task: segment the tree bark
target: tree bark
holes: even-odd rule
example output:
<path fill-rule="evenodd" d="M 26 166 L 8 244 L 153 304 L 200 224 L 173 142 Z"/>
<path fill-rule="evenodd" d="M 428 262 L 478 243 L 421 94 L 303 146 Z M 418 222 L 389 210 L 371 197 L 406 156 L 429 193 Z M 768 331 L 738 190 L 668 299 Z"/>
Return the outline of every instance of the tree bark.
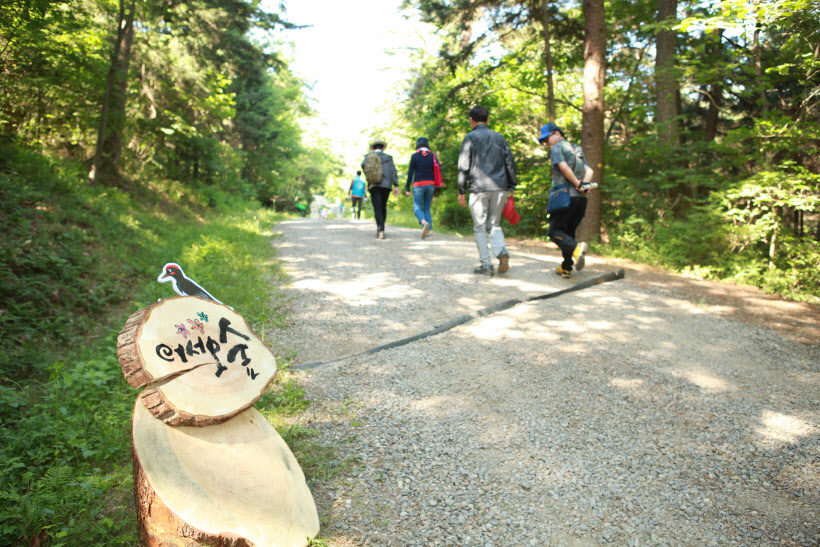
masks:
<path fill-rule="evenodd" d="M 705 137 L 707 141 L 712 141 L 716 138 L 720 112 L 722 104 L 722 98 L 724 83 L 722 77 L 718 77 L 717 81 L 712 82 L 709 86 L 707 97 L 709 103 L 709 107 L 707 113 L 705 127 Z M 712 32 L 712 41 L 710 49 L 715 60 L 722 63 L 722 45 L 721 43 L 723 32 L 722 28 Z"/>
<path fill-rule="evenodd" d="M 101 182 L 108 184 L 115 184 L 119 178 L 119 164 L 121 157 L 126 114 L 128 71 L 130 63 L 131 49 L 133 37 L 133 24 L 135 12 L 135 0 L 131 0 L 126 11 L 124 0 L 120 0 L 117 35 L 111 57 L 108 77 L 102 105 L 93 170 L 89 177 L 92 183 Z"/>
<path fill-rule="evenodd" d="M 277 432 L 259 412 L 251 408 L 223 423 L 204 427 L 171 427 L 153 417 L 138 400 L 135 405 L 132 426 L 134 485 L 140 538 L 142 546 L 191 546 L 250 547 L 254 546 L 303 547 L 319 532 L 319 520 L 314 501 L 299 464 Z"/>
<path fill-rule="evenodd" d="M 656 37 L 656 53 L 655 76 L 657 106 L 656 111 L 656 120 L 660 142 L 670 146 L 677 146 L 679 142 L 679 134 L 677 117 L 679 113 L 678 108 L 678 82 L 675 67 L 676 45 L 677 38 L 675 31 L 660 29 Z M 677 19 L 677 0 L 658 0 L 658 23 L 668 23 Z"/>
<path fill-rule="evenodd" d="M 555 110 L 554 85 L 553 78 L 553 65 L 551 53 L 551 35 L 549 23 L 548 3 L 547 0 L 541 0 L 540 10 L 542 21 L 542 32 L 544 43 L 544 57 L 546 74 L 547 86 L 546 114 L 550 123 L 554 123 L 556 115 Z"/>
<path fill-rule="evenodd" d="M 584 0 L 583 6 L 585 21 L 585 58 L 583 84 L 584 100 L 582 118 L 582 144 L 587 160 L 594 172 L 594 180 L 602 185 L 604 178 L 604 134 L 605 101 L 604 92 L 606 73 L 606 31 L 604 0 Z M 601 230 L 601 209 L 602 201 L 600 192 L 592 191 L 587 198 L 588 202 L 585 216 L 579 227 L 579 239 L 586 241 L 599 241 Z"/>
<path fill-rule="evenodd" d="M 254 404 L 265 392 L 277 373 L 276 362 L 268 347 L 257 337 L 244 319 L 227 306 L 197 297 L 186 296 L 165 299 L 133 314 L 127 321 L 118 338 L 118 355 L 124 376 L 132 387 L 146 387 L 139 399 L 155 417 L 170 425 L 206 425 L 226 420 Z"/>

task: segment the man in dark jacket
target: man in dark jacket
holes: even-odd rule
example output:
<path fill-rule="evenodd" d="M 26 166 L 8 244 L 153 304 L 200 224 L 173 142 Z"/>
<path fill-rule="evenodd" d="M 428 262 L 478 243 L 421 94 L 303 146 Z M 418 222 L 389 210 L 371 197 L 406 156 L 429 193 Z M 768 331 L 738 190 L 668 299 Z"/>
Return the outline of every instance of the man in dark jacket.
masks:
<path fill-rule="evenodd" d="M 499 260 L 498 273 L 506 273 L 509 269 L 509 257 L 500 223 L 501 216 L 509 196 L 513 194 L 517 181 L 514 162 L 510 149 L 503 136 L 487 127 L 488 109 L 482 106 L 475 106 L 470 110 L 469 119 L 472 131 L 466 135 L 463 141 L 458 162 L 458 202 L 463 207 L 467 205 L 466 192 L 470 192 L 469 205 L 473 221 L 474 235 L 479 254 L 480 264 L 473 273 L 492 276 L 494 272 L 488 247 L 488 238 L 494 254 Z"/>
<path fill-rule="evenodd" d="M 377 139 L 371 143 L 370 148 L 378 154 L 381 160 L 382 172 L 382 179 L 380 184 L 370 186 L 369 190 L 374 211 L 375 220 L 377 224 L 377 239 L 385 239 L 386 206 L 388 201 L 391 189 L 392 187 L 394 195 L 398 195 L 398 174 L 392 156 L 383 153 L 386 146 L 385 140 Z M 365 168 L 366 158 L 362 162 L 361 166 L 364 171 Z"/>

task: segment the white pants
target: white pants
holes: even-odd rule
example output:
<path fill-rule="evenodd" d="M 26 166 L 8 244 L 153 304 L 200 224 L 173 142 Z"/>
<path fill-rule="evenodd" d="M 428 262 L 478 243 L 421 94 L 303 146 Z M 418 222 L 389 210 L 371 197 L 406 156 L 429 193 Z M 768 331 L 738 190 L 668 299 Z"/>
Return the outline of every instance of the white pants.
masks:
<path fill-rule="evenodd" d="M 474 236 L 478 250 L 481 264 L 485 266 L 492 266 L 488 245 L 487 233 L 489 232 L 489 242 L 496 257 L 507 252 L 506 249 L 504 235 L 500 225 L 502 213 L 508 198 L 508 191 L 495 191 L 489 192 L 469 193 L 469 206 L 473 221 Z"/>

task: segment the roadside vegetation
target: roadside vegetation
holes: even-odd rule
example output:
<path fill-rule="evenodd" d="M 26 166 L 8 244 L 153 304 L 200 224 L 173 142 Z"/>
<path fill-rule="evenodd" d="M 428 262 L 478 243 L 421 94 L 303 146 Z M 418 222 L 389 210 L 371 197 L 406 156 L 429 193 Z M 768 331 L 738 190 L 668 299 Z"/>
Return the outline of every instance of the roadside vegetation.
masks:
<path fill-rule="evenodd" d="M 258 334 L 287 321 L 287 309 L 277 288 L 284 278 L 272 246 L 274 222 L 285 216 L 224 194 L 218 195 L 220 207 L 209 207 L 201 195 L 173 182 L 132 193 L 118 188 L 95 189 L 87 186 L 77 168 L 20 148 L 4 147 L 0 149 L 0 293 L 0 470 L 0 545 L 133 545 L 138 543 L 132 487 L 130 419 L 137 392 L 125 383 L 116 354 L 116 336 L 130 314 L 160 298 L 174 295 L 171 285 L 155 282 L 165 262 L 177 261 L 193 278 L 245 316 Z M 309 478 L 330 476 L 338 469 L 331 450 L 313 445 L 311 429 L 291 423 L 309 404 L 295 380 L 285 370 L 257 406 L 271 420 L 294 451 Z M 286 370 L 290 358 L 276 356 Z"/>

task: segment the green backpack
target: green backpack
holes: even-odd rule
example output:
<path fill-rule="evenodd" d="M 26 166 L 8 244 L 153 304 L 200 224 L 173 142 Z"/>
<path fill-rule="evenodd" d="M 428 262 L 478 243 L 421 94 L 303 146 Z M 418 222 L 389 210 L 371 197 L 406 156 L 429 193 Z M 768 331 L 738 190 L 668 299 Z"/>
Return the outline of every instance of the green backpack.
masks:
<path fill-rule="evenodd" d="M 381 157 L 375 150 L 366 155 L 363 169 L 365 177 L 369 187 L 377 186 L 381 183 L 383 176 Z"/>

